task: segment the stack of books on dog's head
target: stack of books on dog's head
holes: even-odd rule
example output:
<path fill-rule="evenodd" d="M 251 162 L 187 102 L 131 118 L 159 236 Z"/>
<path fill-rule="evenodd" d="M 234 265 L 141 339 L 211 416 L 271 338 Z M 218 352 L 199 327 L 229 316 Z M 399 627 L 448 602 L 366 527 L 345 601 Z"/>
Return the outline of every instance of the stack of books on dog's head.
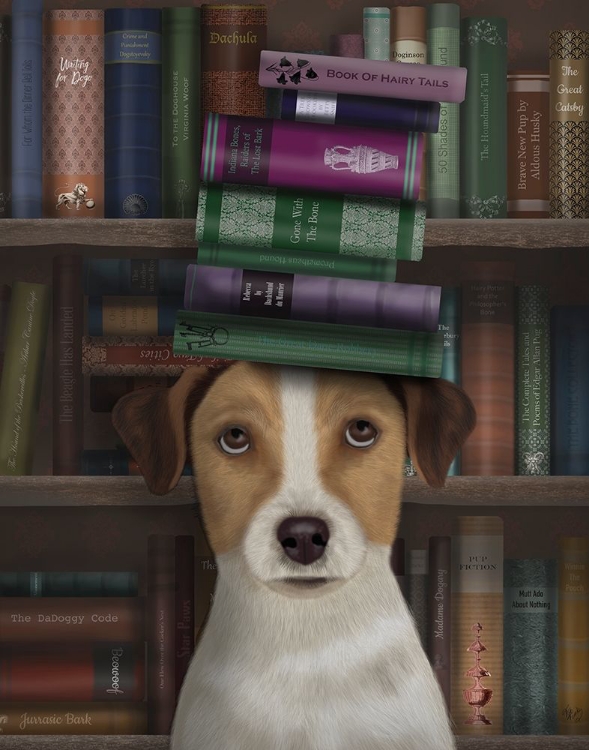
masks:
<path fill-rule="evenodd" d="M 188 267 L 184 309 L 177 313 L 173 353 L 275 363 L 439 378 L 442 366 L 443 336 L 438 331 L 441 287 L 395 283 L 397 260 L 419 261 L 422 257 L 425 225 L 425 203 L 418 201 L 425 132 L 438 132 L 440 100 L 459 102 L 465 97 L 466 69 L 318 55 L 263 51 L 260 58 L 259 84 L 264 87 L 283 89 L 281 120 L 207 114 L 205 118 L 197 224 L 198 263 Z"/>

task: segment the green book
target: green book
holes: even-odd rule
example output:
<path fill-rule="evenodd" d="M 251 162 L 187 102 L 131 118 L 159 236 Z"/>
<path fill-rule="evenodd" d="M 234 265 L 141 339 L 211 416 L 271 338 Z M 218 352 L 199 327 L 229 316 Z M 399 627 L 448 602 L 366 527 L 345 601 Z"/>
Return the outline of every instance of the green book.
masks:
<path fill-rule="evenodd" d="M 203 242 L 214 244 L 308 251 L 322 254 L 326 257 L 336 254 L 387 259 L 418 261 L 422 259 L 425 227 L 426 203 L 388 198 L 305 191 L 251 185 L 200 183 L 196 228 L 196 239 L 199 245 Z"/>
<path fill-rule="evenodd" d="M 252 247 L 237 247 L 206 243 L 201 243 L 198 248 L 198 264 L 205 265 L 247 269 L 251 270 L 280 272 L 379 281 L 396 281 L 397 261 L 379 258 L 369 258 L 361 256 L 352 256 L 283 249 L 278 250 Z"/>
<path fill-rule="evenodd" d="M 550 449 L 550 377 L 551 373 L 550 338 L 550 303 L 548 287 L 530 285 L 517 287 L 516 341 L 516 475 L 547 475 L 551 474 Z"/>
<path fill-rule="evenodd" d="M 200 171 L 201 138 L 200 89 L 200 7 L 174 7 L 162 9 L 162 218 L 195 218 L 198 193 L 198 178 Z"/>
<path fill-rule="evenodd" d="M 50 313 L 51 288 L 47 285 L 28 283 L 16 281 L 12 286 L 12 292 L 8 315 L 5 355 L 0 386 L 0 476 L 12 476 L 31 474 L 36 435 L 36 429 Z"/>
<path fill-rule="evenodd" d="M 443 338 L 442 334 L 392 330 L 356 326 L 248 317 L 233 315 L 187 311 L 177 311 L 173 348 L 174 354 L 224 358 L 231 360 L 244 360 L 277 364 L 352 370 L 436 378 L 440 376 L 443 351 Z"/>
<path fill-rule="evenodd" d="M 458 218 L 460 214 L 460 105 L 455 103 L 440 102 L 440 119 L 438 132 L 427 134 L 426 158 L 427 162 L 427 216 L 433 218 Z M 427 64 L 446 66 L 460 66 L 460 6 L 455 3 L 435 3 L 427 7 Z"/>
<path fill-rule="evenodd" d="M 461 65 L 467 68 L 466 96 L 461 106 L 460 139 L 461 144 L 460 169 L 461 216 L 465 218 L 507 218 L 507 212 L 507 19 L 498 17 L 467 17 L 461 21 Z"/>

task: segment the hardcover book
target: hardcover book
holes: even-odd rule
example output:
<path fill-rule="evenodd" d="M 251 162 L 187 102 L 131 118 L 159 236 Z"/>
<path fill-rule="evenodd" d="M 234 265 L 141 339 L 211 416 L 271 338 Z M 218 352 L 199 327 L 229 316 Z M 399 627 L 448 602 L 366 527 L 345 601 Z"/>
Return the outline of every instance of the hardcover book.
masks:
<path fill-rule="evenodd" d="M 105 67 L 105 217 L 110 218 L 161 218 L 161 117 L 162 111 L 161 76 L 161 10 L 152 8 L 110 8 L 105 11 L 105 36 L 104 45 Z"/>
<path fill-rule="evenodd" d="M 409 551 L 408 580 L 408 602 L 419 636 L 422 645 L 425 649 L 427 645 L 428 615 L 428 600 L 427 596 L 428 582 L 428 551 L 424 549 L 414 549 Z"/>
<path fill-rule="evenodd" d="M 43 67 L 43 216 L 47 218 L 104 218 L 104 12 L 100 10 L 87 10 L 65 9 L 47 11 L 44 15 Z"/>
<path fill-rule="evenodd" d="M 140 702 L 115 703 L 111 702 L 61 703 L 52 701 L 40 703 L 27 702 L 23 703 L 16 702 L 6 703 L 2 706 L 2 733 L 7 736 L 16 735 L 139 735 L 147 733 L 147 704 Z"/>
<path fill-rule="evenodd" d="M 147 296 L 164 296 L 183 295 L 186 271 L 190 260 L 148 258 L 144 259 L 132 258 L 83 258 L 83 280 L 84 294 L 91 296 L 114 296 L 118 295 Z"/>
<path fill-rule="evenodd" d="M 428 65 L 418 69 L 408 69 L 404 63 L 308 54 L 299 55 L 286 52 L 263 50 L 260 55 L 259 66 L 259 82 L 261 86 L 271 88 L 289 88 L 308 91 L 317 91 L 433 101 L 443 101 L 460 102 L 464 100 L 466 84 L 466 69 L 462 67 L 448 67 Z"/>
<path fill-rule="evenodd" d="M 205 118 L 201 164 L 201 178 L 208 182 L 225 183 L 313 190 L 414 200 L 418 198 L 424 135 L 420 133 L 388 131 L 373 129 L 268 119 L 235 117 L 208 113 Z"/>
<path fill-rule="evenodd" d="M 428 562 L 427 615 L 427 653 L 443 694 L 446 705 L 449 711 L 451 704 L 451 596 L 452 592 L 451 579 L 451 538 L 447 536 L 436 536 L 429 539 Z"/>
<path fill-rule="evenodd" d="M 391 12 L 389 8 L 385 7 L 371 7 L 363 8 L 363 29 L 364 51 L 364 58 L 370 60 L 382 60 L 386 61 L 390 60 L 390 45 L 391 35 L 390 31 L 391 21 Z"/>
<path fill-rule="evenodd" d="M 441 377 L 458 385 L 461 385 L 461 353 L 462 349 L 461 338 L 461 325 L 462 321 L 461 310 L 461 289 L 457 287 L 442 287 L 438 330 L 444 335 L 444 350 Z M 453 460 L 448 471 L 448 476 L 460 475 L 461 455 L 460 450 Z"/>
<path fill-rule="evenodd" d="M 173 336 L 176 311 L 183 308 L 183 296 L 178 296 L 111 296 L 89 297 L 87 315 L 89 336 Z"/>
<path fill-rule="evenodd" d="M 138 596 L 138 573 L 129 572 L 0 572 L 0 597 L 114 597 L 118 596 L 125 597 Z"/>
<path fill-rule="evenodd" d="M 0 117 L 0 218 L 11 218 L 11 116 Z M 11 102 L 11 83 L 12 79 L 11 66 L 11 17 L 0 15 L 0 102 Z"/>

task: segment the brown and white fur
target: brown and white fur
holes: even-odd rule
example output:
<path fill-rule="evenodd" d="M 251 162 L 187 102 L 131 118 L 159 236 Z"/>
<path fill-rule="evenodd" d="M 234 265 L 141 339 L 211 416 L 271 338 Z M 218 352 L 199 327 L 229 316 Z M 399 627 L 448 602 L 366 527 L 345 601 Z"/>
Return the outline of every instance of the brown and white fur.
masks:
<path fill-rule="evenodd" d="M 171 750 L 451 750 L 455 745 L 442 695 L 390 566 L 390 552 L 399 521 L 405 457 L 409 452 L 420 476 L 432 486 L 443 486 L 449 463 L 475 425 L 474 408 L 462 390 L 447 381 L 266 365 L 240 362 L 219 371 L 191 367 L 171 389 L 146 388 L 123 397 L 116 406 L 112 418 L 154 493 L 165 494 L 178 483 L 189 447 L 207 538 L 216 556 L 218 572 L 214 601 L 205 630 L 184 681 L 172 730 Z M 277 529 L 286 518 L 315 517 L 326 523 L 329 536 L 322 555 L 309 564 L 293 561 L 277 537 Z"/>

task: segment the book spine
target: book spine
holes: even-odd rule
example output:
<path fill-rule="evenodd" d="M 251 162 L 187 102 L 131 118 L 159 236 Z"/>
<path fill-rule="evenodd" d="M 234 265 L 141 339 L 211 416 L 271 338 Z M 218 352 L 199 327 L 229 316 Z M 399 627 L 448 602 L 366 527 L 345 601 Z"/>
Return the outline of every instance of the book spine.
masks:
<path fill-rule="evenodd" d="M 328 194 L 257 186 L 255 191 L 243 185 L 222 184 L 202 184 L 199 191 L 199 201 L 196 225 L 196 238 L 200 250 L 202 243 L 312 252 L 331 260 L 334 254 L 371 258 L 418 261 L 422 259 L 425 227 L 425 203 L 354 195 Z"/>
<path fill-rule="evenodd" d="M 150 258 L 146 259 L 124 258 L 117 259 L 95 258 L 85 258 L 83 262 L 83 279 L 84 293 L 89 296 L 114 296 L 118 295 L 147 296 L 164 296 L 183 295 L 186 269 L 190 261 L 179 259 L 164 259 Z"/>
<path fill-rule="evenodd" d="M 120 597 L 82 598 L 72 599 L 68 597 L 40 598 L 6 598 L 0 598 L 0 642 L 33 643 L 40 641 L 51 643 L 62 641 L 69 643 L 82 643 L 89 640 L 138 642 L 143 640 L 144 632 L 143 601 L 137 597 L 124 598 Z"/>
<path fill-rule="evenodd" d="M 427 555 L 427 550 L 414 550 L 409 551 L 408 602 L 422 646 L 426 649 L 427 639 L 427 630 L 428 626 L 427 615 L 428 560 Z"/>
<path fill-rule="evenodd" d="M 316 323 L 236 316 L 186 311 L 178 311 L 174 342 L 174 354 L 191 354 L 195 352 L 212 357 L 221 352 L 228 358 L 250 361 L 260 361 L 277 364 L 357 370 L 426 377 L 440 377 L 444 338 L 437 333 L 429 333 L 371 328 L 358 326 Z"/>
<path fill-rule="evenodd" d="M 14 0 L 12 6 L 12 44 L 11 67 L 12 74 L 11 99 L 12 104 L 11 147 L 12 218 L 41 218 L 42 212 L 42 0 Z"/>
<path fill-rule="evenodd" d="M 202 100 L 202 111 L 241 116 L 265 117 L 265 93 L 258 83 L 258 69 L 261 52 L 266 45 L 267 31 L 267 9 L 265 5 L 215 5 L 203 4 L 201 10 Z"/>
<path fill-rule="evenodd" d="M 96 413 L 110 413 L 119 399 L 132 391 L 147 387 L 170 387 L 176 382 L 178 378 L 164 377 L 106 377 L 92 376 L 90 380 L 90 410 Z"/>
<path fill-rule="evenodd" d="M 20 735 L 142 735 L 147 733 L 147 711 L 145 703 L 105 703 L 101 702 L 75 703 L 60 703 L 51 701 L 40 703 L 22 703 L 13 702 L 2 705 L 2 733 L 7 736 Z"/>
<path fill-rule="evenodd" d="M 584 537 L 561 537 L 559 541 L 558 606 L 558 733 L 565 735 L 589 735 L 589 537 Z"/>
<path fill-rule="evenodd" d="M 11 116 L 0 118 L 0 218 L 11 218 L 11 197 L 12 193 L 11 184 Z M 0 15 L 0 102 L 11 102 L 11 58 L 12 54 L 11 45 L 11 17 Z"/>
<path fill-rule="evenodd" d="M 416 74 L 407 70 L 404 63 L 306 54 L 303 60 L 288 52 L 262 50 L 259 61 L 259 84 L 268 88 L 282 88 L 375 96 L 412 99 L 427 101 L 443 101 L 460 102 L 464 100 L 466 85 L 466 69 L 462 67 L 448 67 L 427 65 Z"/>
<path fill-rule="evenodd" d="M 202 632 L 214 599 L 214 594 L 217 577 L 217 564 L 214 555 L 198 555 L 195 561 L 195 582 L 197 595 L 195 598 L 195 631 L 197 640 Z"/>
<path fill-rule="evenodd" d="M 474 262 L 465 266 L 462 285 L 461 384 L 474 403 L 477 414 L 477 425 L 461 450 L 461 471 L 463 475 L 489 475 L 512 476 L 515 472 L 515 360 L 515 315 L 513 278 L 514 268 L 512 263 Z"/>
<path fill-rule="evenodd" d="M 408 601 L 408 579 L 406 574 L 405 557 L 405 540 L 398 536 L 394 541 L 391 549 L 390 562 L 390 566 L 401 591 L 406 601 Z"/>
<path fill-rule="evenodd" d="M 363 12 L 363 26 L 364 58 L 368 60 L 382 60 L 386 61 L 390 60 L 390 45 L 391 35 L 390 31 L 391 17 L 391 12 L 389 8 L 383 7 L 364 7 Z"/>
<path fill-rule="evenodd" d="M 175 596 L 175 694 L 177 699 L 194 651 L 195 639 L 195 603 L 194 599 L 195 587 L 195 543 L 194 536 L 188 535 L 180 535 L 176 537 L 175 572 L 176 589 Z"/>
<path fill-rule="evenodd" d="M 300 271 L 311 276 L 325 276 L 350 279 L 357 279 L 377 281 L 395 281 L 398 261 L 379 258 L 368 258 L 360 256 L 330 254 L 325 256 L 312 250 L 280 250 L 201 243 L 198 249 L 197 261 L 205 265 L 226 268 L 239 268 L 262 272 Z"/>
<path fill-rule="evenodd" d="M 315 123 L 297 122 L 264 118 L 247 118 L 206 113 L 201 164 L 201 179 L 209 182 L 230 183 L 336 192 L 417 200 L 418 196 L 424 137 L 422 133 L 390 131 Z"/>
<path fill-rule="evenodd" d="M 236 268 L 223 268 L 191 264 L 188 268 L 184 301 L 184 309 L 193 311 L 328 323 L 356 325 L 419 331 L 437 331 L 440 303 L 441 287 L 421 285 L 392 283 L 273 272 L 262 272 Z"/>
<path fill-rule="evenodd" d="M 589 337 L 589 306 L 556 306 L 551 309 L 551 364 L 552 368 L 551 395 L 551 472 L 555 475 L 589 475 L 589 392 L 586 386 L 589 369 L 589 348 L 587 344 Z"/>
<path fill-rule="evenodd" d="M 12 648 L 0 650 L 0 667 L 3 677 L 0 687 L 0 701 L 117 701 L 142 700 L 145 691 L 144 656 L 143 644 L 138 645 L 116 641 L 111 643 L 104 642 L 72 652 L 42 650 L 38 647 L 29 651 Z"/>
<path fill-rule="evenodd" d="M 0 287 L 0 379 L 2 372 L 3 364 L 5 352 L 8 323 L 8 317 L 12 291 L 11 286 L 7 284 L 2 284 Z"/>
<path fill-rule="evenodd" d="M 84 387 L 81 364 L 81 346 L 83 331 L 83 294 L 81 280 L 82 260 L 80 255 L 64 255 L 53 258 L 53 357 L 52 361 L 53 373 L 53 475 L 76 475 L 80 474 L 83 434 Z"/>
<path fill-rule="evenodd" d="M 66 10 L 47 11 L 44 16 L 43 63 L 43 215 L 47 218 L 103 218 L 104 212 L 104 12 L 100 10 Z"/>
<path fill-rule="evenodd" d="M 461 383 L 461 291 L 459 287 L 442 287 L 438 330 L 444 335 L 444 350 L 441 377 L 458 385 Z M 448 470 L 448 476 L 455 476 L 460 475 L 461 454 L 459 451 Z"/>
<path fill-rule="evenodd" d="M 341 125 L 427 132 L 437 133 L 440 122 L 440 104 L 436 102 L 425 102 L 402 99 L 389 99 L 348 95 L 286 90 L 282 92 L 281 111 L 281 119 Z"/>
<path fill-rule="evenodd" d="M 449 102 L 442 102 L 440 106 L 439 127 L 436 132 L 429 134 L 426 139 L 427 188 L 427 215 L 432 218 L 458 218 L 460 214 L 460 105 Z M 455 3 L 435 3 L 427 7 L 427 63 L 444 66 L 458 66 L 460 62 L 460 6 Z"/>
<path fill-rule="evenodd" d="M 515 422 L 516 426 L 516 474 L 521 475 L 550 475 L 550 388 L 551 368 L 550 345 L 550 309 L 549 288 L 535 285 L 519 286 L 516 291 L 516 361 L 517 365 L 516 378 Z"/>
<path fill-rule="evenodd" d="M 549 156 L 549 108 L 550 86 L 548 74 L 525 71 L 514 71 L 508 75 L 507 94 L 507 212 L 508 218 L 547 218 L 550 214 Z"/>
<path fill-rule="evenodd" d="M 450 711 L 451 699 L 451 582 L 451 538 L 447 536 L 437 536 L 429 538 L 428 562 L 427 613 L 428 617 L 427 638 L 427 654 L 443 694 L 446 705 Z"/>
<path fill-rule="evenodd" d="M 401 7 L 397 6 L 392 9 L 391 59 L 397 62 L 417 64 L 427 64 L 427 52 L 426 11 L 424 7 L 414 5 Z M 424 150 L 419 181 L 419 200 L 425 201 L 427 197 L 427 159 L 424 141 Z"/>
<path fill-rule="evenodd" d="M 134 572 L 0 572 L 0 597 L 129 597 L 138 596 L 138 574 Z"/>
<path fill-rule="evenodd" d="M 550 218 L 589 218 L 589 98 L 587 94 L 589 87 L 589 30 L 558 30 L 550 33 L 549 59 L 550 78 L 549 173 Z"/>
<path fill-rule="evenodd" d="M 162 218 L 195 218 L 198 192 L 198 176 L 200 168 L 200 141 L 201 137 L 200 84 L 201 73 L 200 64 L 200 7 L 162 8 Z"/>
<path fill-rule="evenodd" d="M 461 216 L 467 218 L 507 218 L 507 139 L 506 135 L 507 71 L 507 22 L 506 18 L 466 17 L 461 21 L 461 47 L 462 63 L 468 70 L 465 99 L 461 109 L 460 141 L 461 145 L 460 168 Z"/>
<path fill-rule="evenodd" d="M 187 367 L 200 366 L 213 368 L 224 367 L 228 361 L 222 358 L 173 354 L 173 337 L 82 337 L 82 370 L 85 375 L 105 376 L 168 377 L 180 376 Z"/>
<path fill-rule="evenodd" d="M 558 733 L 557 706 L 558 674 L 558 569 L 556 560 L 534 559 L 505 559 L 504 564 L 504 690 L 504 734 L 554 735 Z M 528 671 L 530 664 L 534 664 L 534 684 L 530 690 Z"/>
<path fill-rule="evenodd" d="M 160 9 L 134 8 L 106 9 L 104 17 L 105 25 L 104 51 L 105 63 L 105 217 L 110 218 L 161 218 L 161 13 Z"/>
<path fill-rule="evenodd" d="M 16 476 L 30 474 L 32 470 L 36 432 L 50 311 L 51 288 L 47 285 L 34 284 L 17 281 L 13 283 L 8 318 L 4 361 L 0 386 L 0 454 L 0 476 Z"/>
<path fill-rule="evenodd" d="M 147 650 L 148 673 L 147 678 L 147 695 L 149 723 L 149 733 L 161 735 L 169 734 L 174 713 L 176 696 L 175 674 L 175 536 L 155 534 L 148 537 L 147 608 L 148 613 Z"/>
<path fill-rule="evenodd" d="M 183 307 L 183 299 L 181 295 L 168 297 L 128 296 L 101 296 L 88 298 L 88 335 L 93 336 L 173 336 L 176 311 Z"/>
<path fill-rule="evenodd" d="M 503 735 L 503 559 L 503 520 L 493 516 L 458 516 L 451 541 L 452 553 L 452 689 L 451 711 L 455 735 Z M 480 713 L 484 719 L 472 721 Z M 478 696 L 482 701 L 473 705 Z M 476 672 L 481 678 L 472 676 Z"/>
<path fill-rule="evenodd" d="M 87 476 L 144 476 L 138 464 L 126 450 L 120 449 L 106 449 L 104 450 L 86 450 L 82 452 L 82 475 Z M 192 476 L 191 466 L 187 463 L 182 473 L 183 476 Z"/>
<path fill-rule="evenodd" d="M 363 34 L 353 33 L 348 34 L 334 34 L 330 35 L 329 52 L 331 56 L 354 58 L 364 58 L 364 41 Z"/>

